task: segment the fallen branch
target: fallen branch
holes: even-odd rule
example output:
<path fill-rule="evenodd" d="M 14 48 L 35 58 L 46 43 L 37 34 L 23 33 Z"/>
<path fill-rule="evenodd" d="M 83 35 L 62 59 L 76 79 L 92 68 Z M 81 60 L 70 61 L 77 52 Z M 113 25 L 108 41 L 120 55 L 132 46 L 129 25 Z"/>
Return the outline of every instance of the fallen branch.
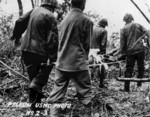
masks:
<path fill-rule="evenodd" d="M 142 79 L 138 78 L 128 78 L 120 77 L 115 78 L 118 80 L 116 81 L 122 81 L 123 82 L 127 81 L 134 82 L 150 82 L 150 78 L 140 78 Z"/>
<path fill-rule="evenodd" d="M 108 65 L 119 64 L 124 61 L 115 61 L 117 62 L 113 62 L 105 63 Z M 88 65 L 90 67 L 96 67 L 102 65 L 102 63 L 98 64 L 94 64 Z"/>
<path fill-rule="evenodd" d="M 0 60 L 1 65 L 2 64 L 10 70 L 24 78 L 24 79 L 28 81 L 28 78 L 16 71 L 3 62 Z"/>

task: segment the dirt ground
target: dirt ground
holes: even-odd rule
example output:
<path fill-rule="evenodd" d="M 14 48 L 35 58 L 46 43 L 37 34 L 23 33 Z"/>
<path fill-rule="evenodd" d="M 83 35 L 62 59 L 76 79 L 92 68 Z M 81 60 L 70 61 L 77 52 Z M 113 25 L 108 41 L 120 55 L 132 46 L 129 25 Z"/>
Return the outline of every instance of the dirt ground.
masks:
<path fill-rule="evenodd" d="M 92 101 L 92 107 L 84 109 L 86 108 L 83 105 L 79 103 L 77 98 L 76 95 L 76 91 L 74 85 L 70 82 L 67 93 L 65 98 L 70 101 L 66 101 L 67 104 L 71 104 L 71 106 L 66 109 L 66 114 L 65 112 L 64 116 L 69 117 L 82 117 L 83 114 L 89 111 L 92 113 L 91 117 L 150 117 L 150 83 L 143 83 L 141 88 L 136 87 L 136 83 L 132 82 L 130 86 L 130 92 L 125 92 L 123 91 L 123 87 L 124 83 L 116 80 L 116 77 L 118 77 L 119 73 L 117 69 L 113 66 L 109 68 L 108 72 L 107 77 L 105 80 L 105 84 L 106 88 L 99 88 L 98 85 L 97 79 L 93 79 L 92 82 L 92 86 L 94 93 L 95 91 L 95 96 L 93 100 Z M 29 103 L 28 102 L 27 87 L 27 82 L 23 80 L 17 79 L 15 83 L 14 81 L 15 80 L 8 77 L 1 79 L 0 87 L 5 86 L 5 88 L 4 87 L 0 89 L 0 117 L 32 117 L 32 113 L 29 109 L 28 106 L 30 105 L 24 105 Z M 48 84 L 44 89 L 45 95 L 47 95 L 48 96 L 50 92 L 53 87 L 54 71 L 50 74 L 50 78 Z M 49 117 L 49 110 L 51 110 L 47 107 L 43 113 L 42 116 L 37 113 L 38 114 L 33 116 L 37 117 Z M 17 83 L 20 83 L 22 87 L 18 87 Z M 44 100 L 42 102 L 46 104 L 46 99 L 42 99 Z M 9 86 L 9 89 L 6 88 Z"/>

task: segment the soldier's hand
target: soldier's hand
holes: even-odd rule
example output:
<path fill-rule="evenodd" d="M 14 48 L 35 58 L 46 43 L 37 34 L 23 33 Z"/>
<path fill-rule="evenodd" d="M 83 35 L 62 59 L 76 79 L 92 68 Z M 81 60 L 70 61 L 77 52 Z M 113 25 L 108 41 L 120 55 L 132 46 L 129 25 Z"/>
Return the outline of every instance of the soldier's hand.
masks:
<path fill-rule="evenodd" d="M 113 55 L 114 56 L 119 56 L 120 52 L 119 50 L 118 50 L 114 52 Z"/>
<path fill-rule="evenodd" d="M 11 41 L 15 40 L 15 37 L 13 36 L 11 36 L 9 40 Z"/>
<path fill-rule="evenodd" d="M 118 55 L 117 60 L 126 60 L 126 55 L 125 54 L 123 55 Z"/>
<path fill-rule="evenodd" d="M 18 41 L 15 40 L 14 42 L 14 46 L 17 47 L 21 45 L 20 41 L 16 40 Z"/>
<path fill-rule="evenodd" d="M 113 56 L 118 56 L 118 55 L 117 51 L 116 53 L 113 53 Z"/>

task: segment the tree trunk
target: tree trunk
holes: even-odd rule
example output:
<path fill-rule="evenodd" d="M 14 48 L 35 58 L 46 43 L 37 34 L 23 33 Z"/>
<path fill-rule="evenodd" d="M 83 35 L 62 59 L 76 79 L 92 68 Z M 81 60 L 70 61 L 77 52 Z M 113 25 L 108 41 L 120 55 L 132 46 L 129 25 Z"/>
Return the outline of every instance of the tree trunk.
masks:
<path fill-rule="evenodd" d="M 35 6 L 39 6 L 40 5 L 40 1 L 39 0 L 35 0 Z"/>
<path fill-rule="evenodd" d="M 32 8 L 37 7 L 35 6 L 40 6 L 40 5 L 42 1 L 43 0 L 31 0 Z"/>
<path fill-rule="evenodd" d="M 22 1 L 21 0 L 17 0 L 19 9 L 19 16 L 22 16 L 23 14 L 23 8 Z"/>
<path fill-rule="evenodd" d="M 35 1 L 31 0 L 32 8 L 34 8 L 35 4 L 34 6 L 34 2 Z"/>

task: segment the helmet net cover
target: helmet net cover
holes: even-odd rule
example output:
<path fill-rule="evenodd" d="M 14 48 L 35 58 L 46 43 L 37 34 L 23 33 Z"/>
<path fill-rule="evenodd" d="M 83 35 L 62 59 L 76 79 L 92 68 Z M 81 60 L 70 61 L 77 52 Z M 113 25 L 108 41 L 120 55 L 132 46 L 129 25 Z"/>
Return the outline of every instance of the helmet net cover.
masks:
<path fill-rule="evenodd" d="M 128 13 L 127 12 L 123 18 L 123 21 L 128 22 L 134 20 L 133 16 L 131 15 L 133 14 Z"/>
<path fill-rule="evenodd" d="M 74 5 L 79 5 L 86 2 L 86 0 L 71 0 L 71 4 Z"/>
<path fill-rule="evenodd" d="M 42 5 L 49 5 L 53 7 L 58 7 L 58 1 L 56 0 L 42 0 Z"/>
<path fill-rule="evenodd" d="M 102 26 L 108 26 L 108 24 L 107 19 L 103 18 L 105 19 L 101 19 L 98 24 Z"/>

